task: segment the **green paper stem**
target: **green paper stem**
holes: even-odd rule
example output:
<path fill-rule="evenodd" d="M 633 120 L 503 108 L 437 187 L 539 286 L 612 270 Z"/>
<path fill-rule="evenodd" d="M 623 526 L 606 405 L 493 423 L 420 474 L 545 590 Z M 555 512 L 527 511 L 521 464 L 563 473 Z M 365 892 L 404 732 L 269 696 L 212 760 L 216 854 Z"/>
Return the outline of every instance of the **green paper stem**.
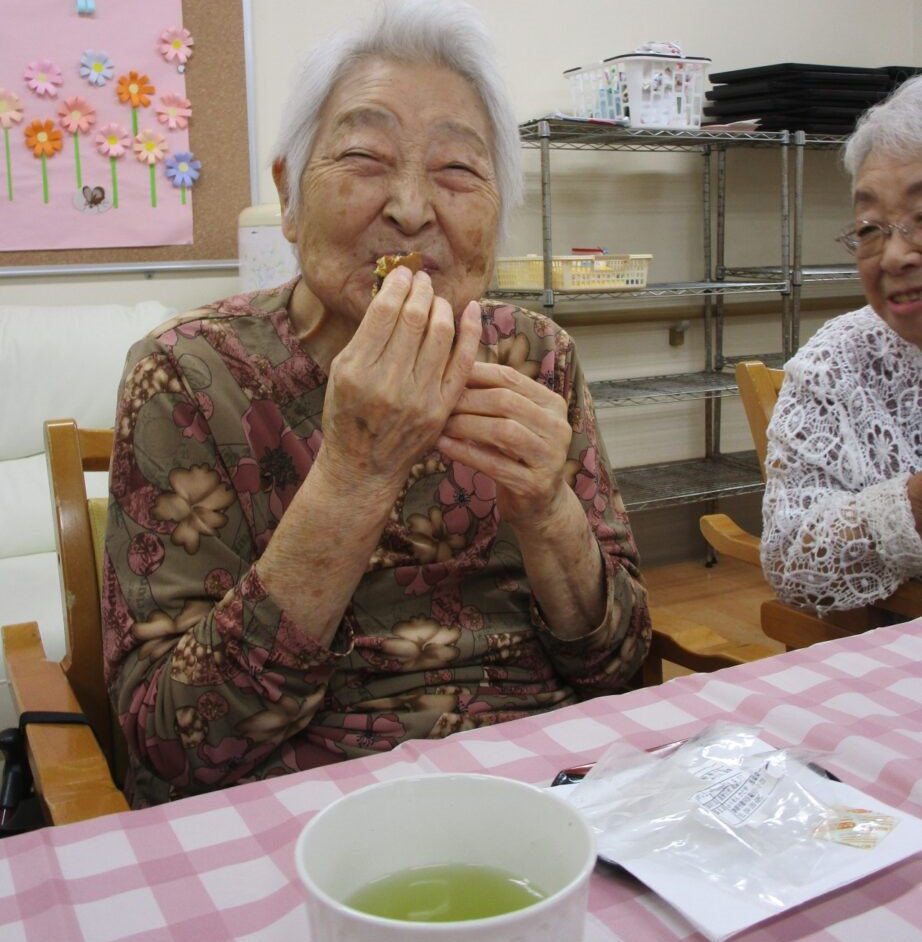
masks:
<path fill-rule="evenodd" d="M 4 127 L 5 154 L 7 183 L 8 196 L 9 202 L 13 200 L 11 161 L 9 134 L 8 128 Z"/>
<path fill-rule="evenodd" d="M 186 188 L 185 184 L 181 184 L 181 204 L 186 206 Z"/>
<path fill-rule="evenodd" d="M 41 156 L 43 191 L 43 201 L 47 204 L 49 200 L 49 192 L 47 172 L 47 165 L 46 156 L 43 152 Z"/>
<path fill-rule="evenodd" d="M 113 208 L 118 208 L 119 205 L 118 196 L 117 173 L 116 168 L 116 159 L 110 156 Z"/>
<path fill-rule="evenodd" d="M 138 131 L 138 119 L 137 108 L 132 108 L 132 121 L 133 135 L 137 137 Z"/>
<path fill-rule="evenodd" d="M 151 204 L 152 208 L 157 208 L 156 185 L 156 164 L 152 163 L 150 166 L 150 177 L 151 199 Z"/>
<path fill-rule="evenodd" d="M 78 190 L 82 190 L 83 185 L 78 134 L 74 133 L 73 136 L 77 185 Z"/>

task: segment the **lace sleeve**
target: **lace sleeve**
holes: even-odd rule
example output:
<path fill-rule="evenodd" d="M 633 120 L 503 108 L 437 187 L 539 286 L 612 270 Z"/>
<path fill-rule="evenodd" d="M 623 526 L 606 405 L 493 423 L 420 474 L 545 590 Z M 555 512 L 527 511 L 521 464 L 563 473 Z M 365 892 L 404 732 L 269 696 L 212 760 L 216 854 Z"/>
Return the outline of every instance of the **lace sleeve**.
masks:
<path fill-rule="evenodd" d="M 888 415 L 854 359 L 827 346 L 790 362 L 769 430 L 766 489 L 763 507 L 762 562 L 766 577 L 782 601 L 822 611 L 852 609 L 886 597 L 905 580 L 922 572 L 922 541 L 916 532 L 905 485 L 911 472 L 892 416 Z"/>

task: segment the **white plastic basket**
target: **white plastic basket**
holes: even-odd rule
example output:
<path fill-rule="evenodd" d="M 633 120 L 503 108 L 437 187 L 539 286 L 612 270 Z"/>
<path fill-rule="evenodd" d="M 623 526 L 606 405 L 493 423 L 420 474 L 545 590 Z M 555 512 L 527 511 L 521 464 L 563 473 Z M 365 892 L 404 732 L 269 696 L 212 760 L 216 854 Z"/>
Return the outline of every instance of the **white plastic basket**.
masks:
<path fill-rule="evenodd" d="M 564 72 L 570 83 L 576 117 L 624 120 L 632 127 L 669 128 L 700 128 L 703 109 L 707 66 L 710 58 L 650 53 L 632 53 L 611 57 L 600 63 Z"/>
<path fill-rule="evenodd" d="M 648 267 L 652 258 L 652 254 L 637 254 L 615 255 L 602 254 L 592 255 L 552 256 L 552 289 L 569 292 L 586 292 L 612 290 L 638 290 L 646 287 Z M 538 255 L 497 258 L 494 273 L 494 287 L 505 290 L 541 290 L 544 286 L 544 259 Z"/>

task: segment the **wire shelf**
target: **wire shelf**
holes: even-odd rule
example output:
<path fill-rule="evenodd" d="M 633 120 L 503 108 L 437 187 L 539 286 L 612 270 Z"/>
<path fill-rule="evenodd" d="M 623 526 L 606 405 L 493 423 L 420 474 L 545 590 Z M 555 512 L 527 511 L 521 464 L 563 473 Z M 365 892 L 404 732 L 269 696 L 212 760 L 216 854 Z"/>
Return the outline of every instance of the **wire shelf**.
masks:
<path fill-rule="evenodd" d="M 696 503 L 720 497 L 736 496 L 762 492 L 763 485 L 756 452 L 750 451 L 705 458 L 616 470 L 615 475 L 627 511 L 634 512 L 684 504 Z"/>

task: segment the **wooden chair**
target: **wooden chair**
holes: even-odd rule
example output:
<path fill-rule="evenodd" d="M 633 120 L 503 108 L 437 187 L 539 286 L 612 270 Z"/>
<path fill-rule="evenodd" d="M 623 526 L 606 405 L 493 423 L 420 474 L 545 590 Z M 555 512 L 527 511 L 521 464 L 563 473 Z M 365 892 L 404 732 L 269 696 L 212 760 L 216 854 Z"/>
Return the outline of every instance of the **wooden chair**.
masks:
<path fill-rule="evenodd" d="M 112 430 L 78 429 L 74 420 L 54 420 L 44 424 L 63 594 L 65 600 L 66 654 L 60 664 L 47 660 L 36 623 L 7 626 L 3 629 L 4 649 L 15 700 L 21 711 L 52 710 L 86 714 L 98 736 L 98 742 L 88 726 L 30 725 L 27 729 L 28 754 L 36 788 L 48 823 L 58 824 L 127 809 L 125 798 L 116 785 L 124 768 L 124 742 L 111 711 L 103 676 L 102 628 L 99 591 L 105 523 L 106 500 L 87 499 L 83 471 L 108 469 L 112 447 Z M 703 625 L 661 614 L 654 629 L 651 651 L 642 671 L 642 682 L 647 686 L 663 682 L 663 663 L 669 661 L 691 671 L 712 671 L 774 653 L 758 645 L 738 645 Z"/>
<path fill-rule="evenodd" d="M 124 744 L 111 711 L 103 677 L 102 629 L 99 588 L 105 520 L 106 499 L 87 500 L 84 471 L 106 471 L 109 466 L 113 433 L 108 430 L 79 430 L 71 419 L 45 422 L 45 439 L 65 616 L 65 656 L 59 664 L 48 660 L 35 622 L 3 627 L 3 647 L 14 700 L 20 712 L 49 711 L 83 714 L 91 725 L 30 724 L 25 731 L 27 754 L 36 790 L 47 823 L 60 824 L 129 809 L 125 798 L 116 783 L 124 769 Z"/>
<path fill-rule="evenodd" d="M 782 642 L 790 650 L 864 631 L 900 619 L 912 619 L 922 614 L 922 585 L 914 580 L 903 584 L 891 597 L 856 610 L 830 613 L 820 616 L 811 611 L 792 607 L 772 598 L 762 604 L 760 616 L 762 629 L 766 636 Z M 784 377 L 784 370 L 767 367 L 762 361 L 743 361 L 736 365 L 736 379 L 754 443 L 763 480 L 766 476 L 767 431 Z M 760 567 L 760 538 L 740 528 L 726 513 L 701 516 L 699 523 L 702 534 L 715 551 Z"/>

